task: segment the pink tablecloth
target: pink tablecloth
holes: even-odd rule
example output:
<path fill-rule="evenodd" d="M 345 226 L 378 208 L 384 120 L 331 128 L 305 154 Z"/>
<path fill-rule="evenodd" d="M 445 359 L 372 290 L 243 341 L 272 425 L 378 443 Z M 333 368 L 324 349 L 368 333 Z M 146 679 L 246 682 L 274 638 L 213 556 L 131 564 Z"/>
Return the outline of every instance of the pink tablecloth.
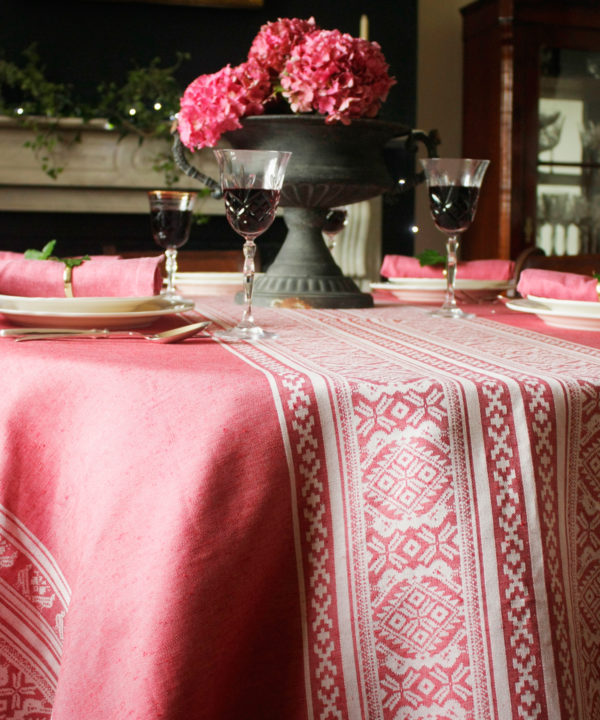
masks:
<path fill-rule="evenodd" d="M 0 404 L 3 450 L 0 461 L 0 717 L 64 720 L 263 720 L 445 718 L 465 720 L 558 719 L 597 720 L 600 716 L 600 524 L 598 520 L 600 436 L 600 333 L 581 333 L 578 342 L 498 322 L 508 310 L 460 323 L 432 318 L 426 309 L 397 305 L 366 310 L 256 311 L 260 319 L 281 332 L 278 342 L 224 346 L 200 339 L 168 346 L 132 341 L 0 342 L 3 384 Z M 239 306 L 203 298 L 198 310 L 224 325 L 239 316 Z"/>

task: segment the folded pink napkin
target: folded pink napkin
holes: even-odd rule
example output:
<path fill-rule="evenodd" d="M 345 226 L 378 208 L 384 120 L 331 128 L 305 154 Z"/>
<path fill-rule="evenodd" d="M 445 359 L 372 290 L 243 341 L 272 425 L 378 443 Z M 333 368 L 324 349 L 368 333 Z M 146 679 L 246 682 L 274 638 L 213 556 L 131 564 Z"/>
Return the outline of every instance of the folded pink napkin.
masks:
<path fill-rule="evenodd" d="M 596 278 L 581 274 L 532 268 L 523 270 L 520 274 L 517 289 L 522 297 L 533 296 L 554 299 L 587 301 L 598 302 L 598 282 Z"/>
<path fill-rule="evenodd" d="M 421 266 L 418 258 L 400 255 L 385 255 L 380 272 L 383 277 L 392 278 L 443 278 L 444 267 L 440 265 L 434 266 Z M 457 273 L 458 278 L 465 279 L 474 279 L 494 281 L 508 281 L 512 278 L 514 271 L 514 261 L 490 259 L 459 262 Z"/>
<path fill-rule="evenodd" d="M 73 268 L 71 282 L 74 297 L 144 297 L 159 294 L 163 282 L 161 266 L 165 256 L 159 256 L 128 259 L 106 256 L 96 256 Z M 22 254 L 3 251 L 0 255 L 0 294 L 35 297 L 65 297 L 64 274 L 65 266 L 62 262 L 47 260 L 35 260 L 25 259 Z"/>

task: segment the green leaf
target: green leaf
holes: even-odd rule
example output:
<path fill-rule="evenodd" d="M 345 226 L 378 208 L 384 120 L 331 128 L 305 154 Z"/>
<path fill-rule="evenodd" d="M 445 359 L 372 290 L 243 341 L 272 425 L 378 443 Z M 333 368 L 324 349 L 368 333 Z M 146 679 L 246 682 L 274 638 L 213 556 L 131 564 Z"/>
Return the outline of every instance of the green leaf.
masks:
<path fill-rule="evenodd" d="M 50 258 L 51 256 L 57 241 L 53 239 L 46 244 L 41 251 L 34 249 L 27 249 L 24 254 L 25 259 L 32 259 L 45 260 Z"/>
<path fill-rule="evenodd" d="M 446 261 L 446 255 L 441 255 L 438 251 L 430 249 L 423 250 L 423 252 L 416 256 L 421 266 L 445 265 Z"/>
<path fill-rule="evenodd" d="M 55 261 L 64 263 L 68 267 L 77 267 L 87 260 L 91 260 L 91 256 L 87 255 L 79 257 L 60 258 L 52 254 L 56 245 L 57 240 L 53 239 L 44 246 L 41 251 L 36 249 L 27 249 L 24 253 L 24 259 L 46 260 Z"/>
<path fill-rule="evenodd" d="M 79 257 L 75 258 L 63 258 L 58 260 L 62 261 L 68 267 L 75 267 L 79 266 L 86 260 L 91 260 L 89 255 Z"/>

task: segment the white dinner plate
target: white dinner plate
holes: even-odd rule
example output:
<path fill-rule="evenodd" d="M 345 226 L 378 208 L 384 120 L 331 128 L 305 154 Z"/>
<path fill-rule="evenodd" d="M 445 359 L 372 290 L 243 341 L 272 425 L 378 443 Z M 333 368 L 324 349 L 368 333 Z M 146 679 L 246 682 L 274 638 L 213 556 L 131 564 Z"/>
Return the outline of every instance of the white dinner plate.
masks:
<path fill-rule="evenodd" d="M 578 329 L 596 331 L 600 331 L 600 302 L 564 301 L 558 301 L 528 297 L 528 298 L 509 300 L 505 306 L 512 310 L 537 315 L 546 325 L 569 329 Z"/>
<path fill-rule="evenodd" d="M 158 310 L 170 307 L 173 302 L 160 295 L 137 297 L 35 297 L 0 295 L 0 309 L 49 312 L 108 313 L 136 312 L 148 310 Z"/>
<path fill-rule="evenodd" d="M 0 314 L 15 324 L 27 326 L 89 328 L 141 327 L 149 324 L 159 317 L 188 311 L 195 306 L 192 300 L 175 301 L 159 296 L 128 298 L 52 298 L 24 297 L 0 295 Z"/>
<path fill-rule="evenodd" d="M 175 275 L 175 284 L 178 290 L 184 295 L 190 295 L 194 296 L 203 295 L 233 295 L 237 292 L 242 290 L 243 282 L 243 276 L 241 272 L 182 272 Z M 255 278 L 260 277 L 261 273 L 256 273 Z"/>
<path fill-rule="evenodd" d="M 555 299 L 529 295 L 528 294 L 527 299 L 542 304 L 555 312 L 569 315 L 574 313 L 578 315 L 589 315 L 593 317 L 600 317 L 600 302 Z"/>
<path fill-rule="evenodd" d="M 386 282 L 378 283 L 371 283 L 371 290 L 384 290 L 391 293 L 398 299 L 406 302 L 432 304 L 441 304 L 444 300 L 446 288 L 446 278 L 393 278 Z M 500 293 L 509 288 L 510 283 L 503 281 L 492 281 L 456 278 L 455 293 L 458 300 L 462 302 L 492 300 Z"/>

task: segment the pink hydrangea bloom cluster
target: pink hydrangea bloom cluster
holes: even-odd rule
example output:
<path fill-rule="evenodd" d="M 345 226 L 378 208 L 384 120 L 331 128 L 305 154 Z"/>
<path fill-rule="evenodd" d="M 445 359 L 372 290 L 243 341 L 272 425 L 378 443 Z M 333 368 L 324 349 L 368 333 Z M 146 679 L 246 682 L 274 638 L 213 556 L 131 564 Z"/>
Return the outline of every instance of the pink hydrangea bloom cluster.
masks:
<path fill-rule="evenodd" d="M 313 17 L 306 20 L 291 18 L 286 18 L 273 22 L 269 22 L 262 27 L 252 43 L 248 56 L 249 59 L 254 59 L 271 73 L 277 77 L 283 70 L 286 62 L 296 44 L 301 41 L 306 34 L 319 30 Z"/>
<path fill-rule="evenodd" d="M 224 132 L 241 128 L 240 118 L 246 115 L 256 115 L 264 112 L 264 103 L 273 91 L 268 72 L 252 60 L 233 68 L 229 64 L 214 74 L 198 76 L 186 89 L 180 101 L 180 111 L 178 115 L 178 128 L 181 140 L 190 149 L 214 146 Z"/>
<path fill-rule="evenodd" d="M 302 113 L 314 110 L 326 116 L 326 122 L 341 122 L 348 125 L 352 119 L 363 117 L 375 117 L 395 80 L 388 75 L 388 66 L 378 44 L 333 30 L 309 33 L 293 49 L 292 53 L 285 65 L 285 71 L 281 76 L 283 94 L 289 102 L 293 112 Z"/>
<path fill-rule="evenodd" d="M 215 145 L 223 133 L 240 128 L 242 117 L 263 114 L 278 94 L 286 100 L 294 113 L 316 112 L 325 116 L 327 122 L 350 123 L 352 119 L 375 116 L 395 81 L 388 73 L 389 68 L 378 44 L 353 37 L 335 30 L 327 31 L 318 28 L 313 17 L 307 20 L 284 18 L 264 25 L 253 41 L 246 62 L 233 68 L 229 65 L 215 73 L 199 76 L 188 87 L 182 96 L 178 116 L 178 131 L 183 144 L 191 150 Z"/>

